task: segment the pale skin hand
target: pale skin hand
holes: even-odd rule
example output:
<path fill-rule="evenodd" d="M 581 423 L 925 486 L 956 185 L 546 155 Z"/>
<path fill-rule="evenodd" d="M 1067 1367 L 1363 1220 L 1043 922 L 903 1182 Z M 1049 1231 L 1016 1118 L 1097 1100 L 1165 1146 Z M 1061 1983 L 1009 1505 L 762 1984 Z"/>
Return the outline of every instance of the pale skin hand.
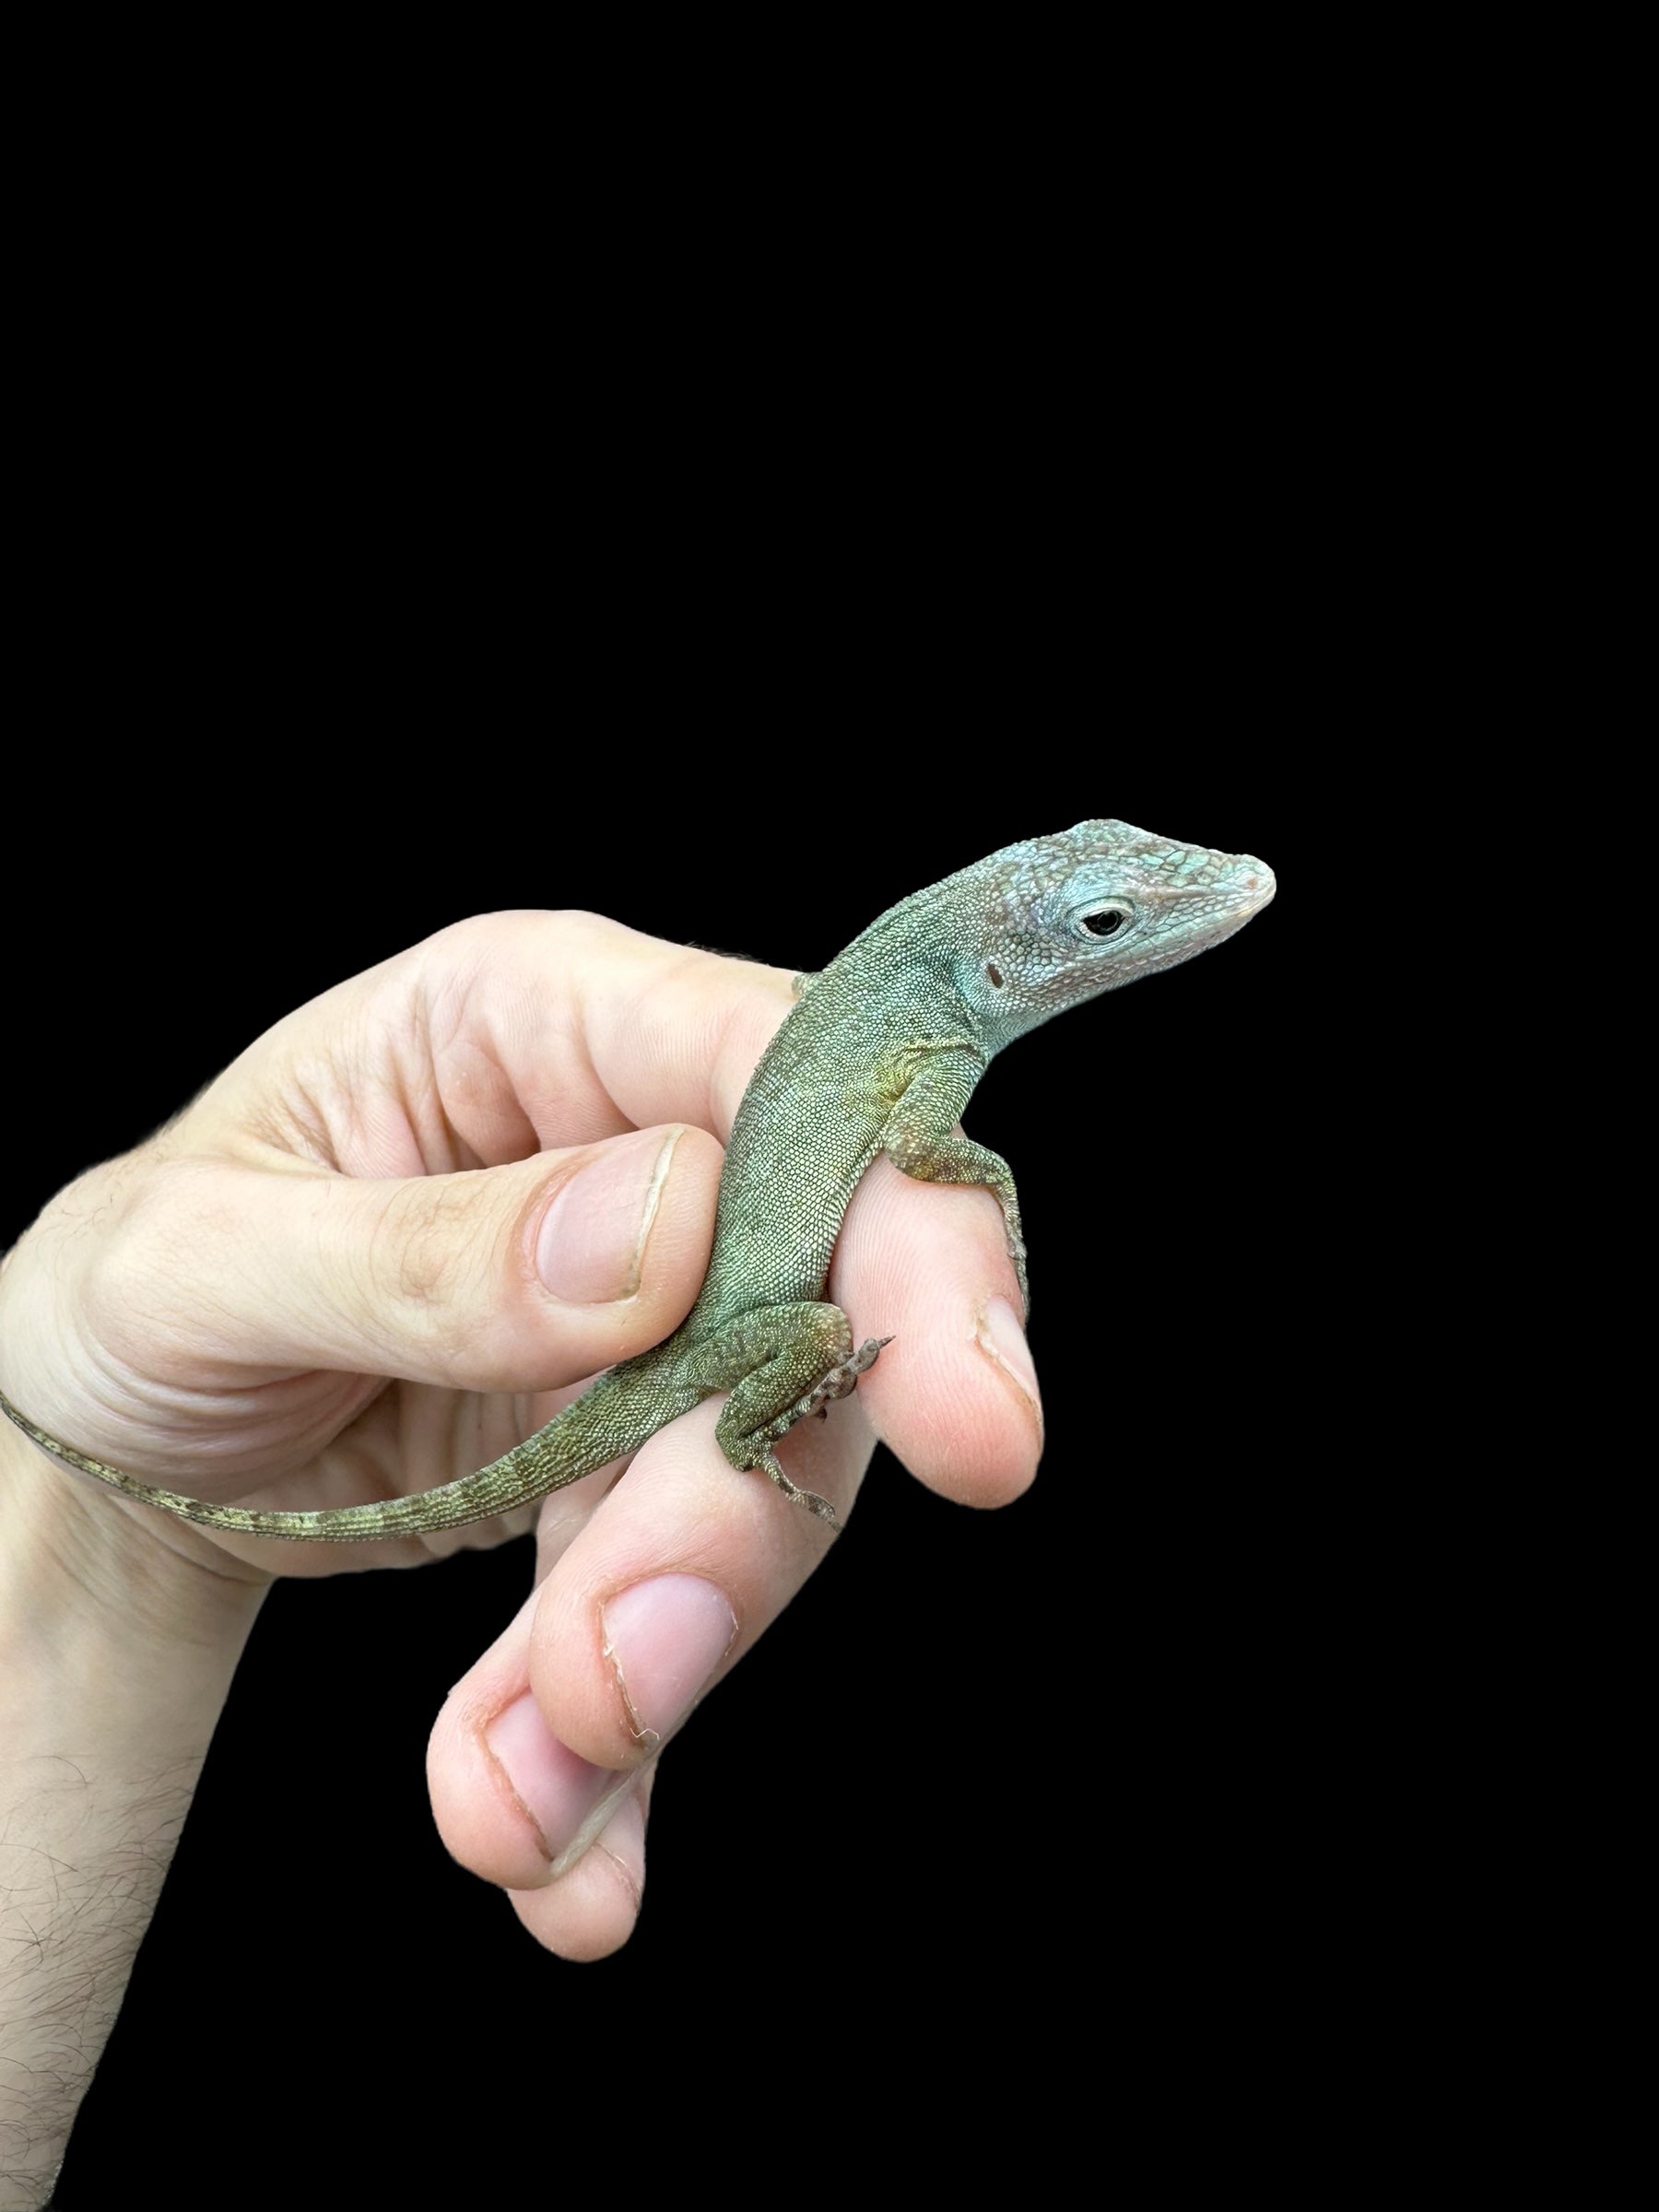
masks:
<path fill-rule="evenodd" d="M 588 914 L 500 914 L 461 924 L 312 1002 L 266 1033 L 156 1139 L 70 1184 L 0 1266 L 0 1387 L 45 1429 L 142 1477 L 215 1500 L 303 1509 L 424 1491 L 483 1465 L 539 1426 L 594 1372 L 667 1336 L 692 1304 L 707 1261 L 723 1140 L 757 1057 L 792 1003 L 789 974 L 666 945 Z M 461 1864 L 503 1888 L 536 1940 L 567 1958 L 596 1958 L 627 1940 L 642 1891 L 644 1784 L 656 1745 L 779 1612 L 833 1540 L 758 1475 L 736 1475 L 714 1444 L 715 1399 L 650 1440 L 625 1472 L 606 1468 L 513 1517 L 420 1539 L 332 1546 L 252 1539 L 175 1521 L 53 1465 L 0 1423 L 0 1550 L 8 1731 L 0 1734 L 0 1823 L 31 1793 L 43 1759 L 98 1763 L 106 1734 L 126 1783 L 197 1761 L 260 1595 L 273 1576 L 408 1564 L 537 1527 L 536 1587 L 439 1713 L 428 1762 L 437 1825 Z M 989 1506 L 1018 1494 L 1034 1474 L 1041 1429 L 998 1206 L 986 1192 L 914 1184 L 878 1161 L 853 1201 L 829 1287 L 855 1328 L 895 1339 L 852 1398 L 791 1433 L 780 1453 L 793 1480 L 850 1509 L 877 1431 L 917 1476 L 952 1499 Z M 112 1713 L 108 1681 L 129 1675 L 142 1665 L 197 1685 L 191 1701 L 149 1693 Z"/>

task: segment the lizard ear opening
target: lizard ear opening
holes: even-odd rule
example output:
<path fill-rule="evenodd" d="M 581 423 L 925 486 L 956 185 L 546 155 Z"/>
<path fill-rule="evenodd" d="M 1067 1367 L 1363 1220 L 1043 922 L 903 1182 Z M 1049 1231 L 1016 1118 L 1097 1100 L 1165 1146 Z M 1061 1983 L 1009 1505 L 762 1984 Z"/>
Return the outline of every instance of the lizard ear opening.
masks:
<path fill-rule="evenodd" d="M 985 964 L 985 974 L 994 987 L 999 989 L 1004 988 L 1004 978 L 994 961 L 987 960 Z"/>

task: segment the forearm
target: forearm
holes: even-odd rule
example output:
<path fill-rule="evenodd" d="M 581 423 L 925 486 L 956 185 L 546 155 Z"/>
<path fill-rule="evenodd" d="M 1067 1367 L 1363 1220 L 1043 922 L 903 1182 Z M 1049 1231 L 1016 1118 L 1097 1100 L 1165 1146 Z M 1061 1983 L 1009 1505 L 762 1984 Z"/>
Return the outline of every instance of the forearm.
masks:
<path fill-rule="evenodd" d="M 263 1583 L 225 1576 L 155 1540 L 119 1502 L 97 1497 L 10 1431 L 0 1437 L 0 2212 L 33 2212 L 47 2202 L 71 2125 L 124 1995 L 132 1963 L 158 1897 L 230 1677 L 263 1594 Z"/>

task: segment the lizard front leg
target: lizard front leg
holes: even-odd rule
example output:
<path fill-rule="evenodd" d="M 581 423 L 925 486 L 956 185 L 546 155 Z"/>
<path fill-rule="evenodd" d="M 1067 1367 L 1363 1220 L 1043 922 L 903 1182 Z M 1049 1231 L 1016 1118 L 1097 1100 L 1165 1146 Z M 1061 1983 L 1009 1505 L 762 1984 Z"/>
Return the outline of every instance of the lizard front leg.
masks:
<path fill-rule="evenodd" d="M 969 1048 L 957 1045 L 927 1056 L 898 1098 L 883 1131 L 883 1149 L 890 1161 L 909 1177 L 945 1183 L 979 1185 L 988 1188 L 997 1199 L 1003 1212 L 1007 1246 L 1029 1316 L 1030 1300 L 1020 1213 L 1011 1170 L 1000 1155 L 959 1134 L 955 1126 L 985 1067 L 984 1059 Z"/>
<path fill-rule="evenodd" d="M 783 1472 L 771 1448 L 796 1422 L 850 1393 L 889 1338 L 869 1339 L 854 1351 L 850 1324 L 841 1310 L 830 1302 L 799 1302 L 759 1308 L 744 1314 L 689 1353 L 681 1371 L 687 1382 L 701 1390 L 728 1389 L 731 1394 L 717 1424 L 716 1438 L 732 1466 L 741 1471 L 760 1466 L 787 1498 L 840 1529 L 841 1524 L 828 1500 L 794 1486 Z"/>

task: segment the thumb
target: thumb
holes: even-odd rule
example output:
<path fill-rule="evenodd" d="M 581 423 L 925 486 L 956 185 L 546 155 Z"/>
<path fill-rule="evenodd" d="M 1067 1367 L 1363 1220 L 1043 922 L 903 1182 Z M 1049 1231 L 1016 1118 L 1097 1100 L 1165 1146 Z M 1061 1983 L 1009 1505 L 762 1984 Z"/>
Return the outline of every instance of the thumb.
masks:
<path fill-rule="evenodd" d="M 278 1172 L 218 1159 L 177 1158 L 152 1163 L 86 1258 L 81 1322 L 107 1355 L 135 1372 L 186 1391 L 244 1386 L 262 1371 L 328 1369 L 481 1391 L 546 1390 L 590 1374 L 669 1335 L 695 1300 L 711 1248 L 722 1148 L 705 1131 L 672 1124 L 488 1169 L 400 1180 L 359 1180 L 330 1173 Z"/>

